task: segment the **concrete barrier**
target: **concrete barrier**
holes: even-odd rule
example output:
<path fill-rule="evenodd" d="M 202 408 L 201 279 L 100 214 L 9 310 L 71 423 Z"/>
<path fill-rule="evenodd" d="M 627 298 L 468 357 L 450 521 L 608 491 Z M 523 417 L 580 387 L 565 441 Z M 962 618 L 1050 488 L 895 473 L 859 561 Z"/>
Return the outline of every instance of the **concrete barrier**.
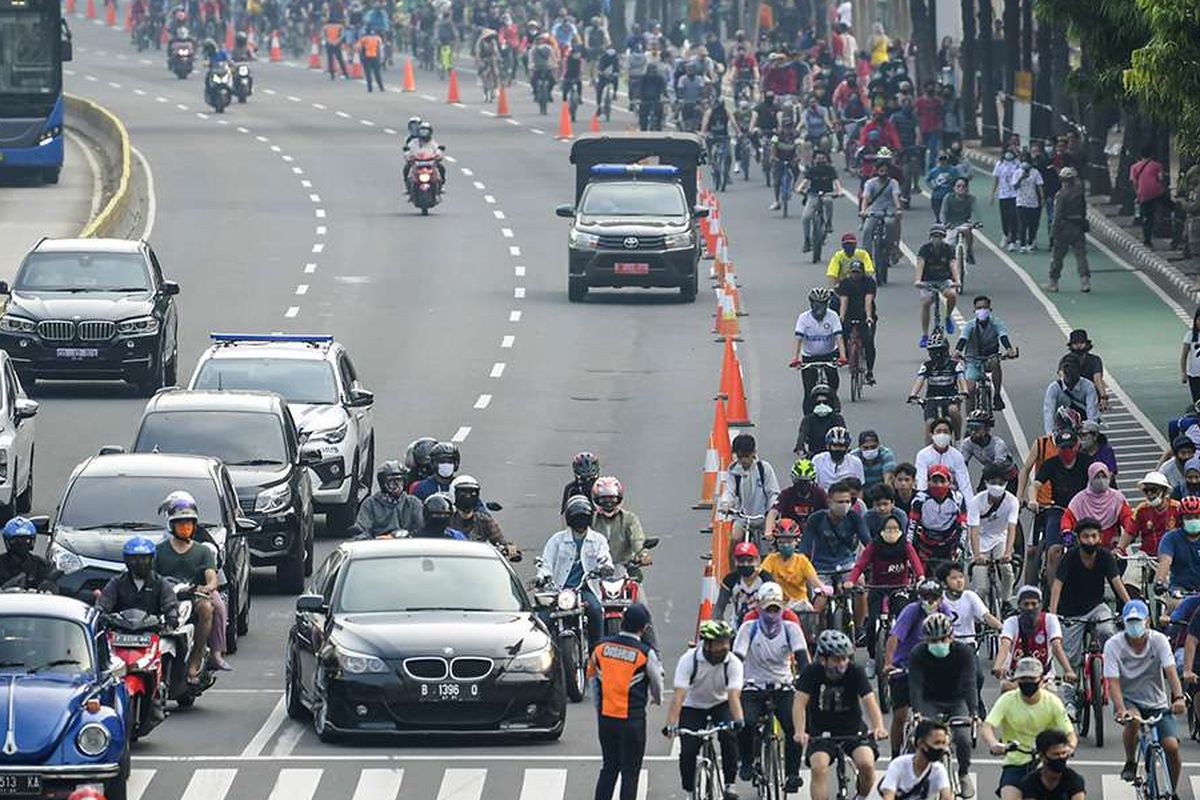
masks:
<path fill-rule="evenodd" d="M 65 97 L 67 125 L 85 138 L 95 153 L 101 169 L 102 198 L 100 210 L 78 235 L 82 238 L 102 237 L 135 238 L 141 235 L 145 225 L 146 207 L 144 200 L 147 177 L 135 165 L 130 138 L 124 125 L 114 113 L 90 100 L 67 93 Z"/>

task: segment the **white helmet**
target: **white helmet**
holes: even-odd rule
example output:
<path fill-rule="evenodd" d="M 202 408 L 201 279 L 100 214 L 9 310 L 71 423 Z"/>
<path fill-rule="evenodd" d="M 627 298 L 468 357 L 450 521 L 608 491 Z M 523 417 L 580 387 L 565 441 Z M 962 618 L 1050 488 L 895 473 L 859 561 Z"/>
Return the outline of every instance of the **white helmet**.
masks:
<path fill-rule="evenodd" d="M 757 593 L 757 600 L 759 608 L 766 608 L 772 605 L 782 608 L 784 601 L 782 589 L 779 584 L 772 582 L 766 582 L 761 585 Z"/>
<path fill-rule="evenodd" d="M 463 475 L 458 476 L 452 480 L 449 486 L 451 495 L 460 489 L 467 490 L 473 490 L 477 492 L 481 491 L 481 486 L 478 480 L 469 475 Z"/>
<path fill-rule="evenodd" d="M 1147 486 L 1157 486 L 1169 492 L 1173 487 L 1168 478 L 1162 473 L 1158 471 L 1150 471 L 1137 483 L 1138 489 L 1143 489 Z"/>

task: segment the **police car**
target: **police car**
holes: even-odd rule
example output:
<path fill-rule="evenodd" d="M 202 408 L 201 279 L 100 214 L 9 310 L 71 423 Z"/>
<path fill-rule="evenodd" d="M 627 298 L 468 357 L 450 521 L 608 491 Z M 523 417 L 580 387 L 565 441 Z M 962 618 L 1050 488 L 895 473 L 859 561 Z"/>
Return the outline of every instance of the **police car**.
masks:
<path fill-rule="evenodd" d="M 372 417 L 374 395 L 362 386 L 347 350 L 330 335 L 212 333 L 213 345 L 202 354 L 189 382 L 188 389 L 273 392 L 287 399 L 304 444 L 320 449 L 321 461 L 310 465 L 315 510 L 327 514 L 327 530 L 344 534 L 354 522 L 360 500 L 371 492 L 374 464 L 374 443 Z"/>

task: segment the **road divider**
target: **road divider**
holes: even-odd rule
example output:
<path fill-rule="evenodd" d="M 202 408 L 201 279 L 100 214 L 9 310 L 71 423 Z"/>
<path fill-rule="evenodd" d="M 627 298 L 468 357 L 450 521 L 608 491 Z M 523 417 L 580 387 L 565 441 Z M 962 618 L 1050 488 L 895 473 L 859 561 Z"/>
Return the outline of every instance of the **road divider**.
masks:
<path fill-rule="evenodd" d="M 131 141 L 125 126 L 115 114 L 89 99 L 67 94 L 65 98 L 68 126 L 83 137 L 95 153 L 101 170 L 102 200 L 100 211 L 92 218 L 79 234 L 81 238 L 99 237 L 136 238 L 146 229 L 152 192 L 150 177 L 141 160 L 133 158 Z"/>

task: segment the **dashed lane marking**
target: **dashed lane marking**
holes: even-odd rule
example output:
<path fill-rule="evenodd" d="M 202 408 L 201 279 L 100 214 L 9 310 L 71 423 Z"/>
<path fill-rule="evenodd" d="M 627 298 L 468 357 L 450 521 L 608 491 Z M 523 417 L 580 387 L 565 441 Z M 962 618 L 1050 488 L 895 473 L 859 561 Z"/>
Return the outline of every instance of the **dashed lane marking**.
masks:
<path fill-rule="evenodd" d="M 495 378 L 501 378 L 506 368 L 505 362 L 495 362 L 492 367 L 488 377 Z"/>
<path fill-rule="evenodd" d="M 299 313 L 300 309 L 298 306 L 290 306 L 285 312 L 284 316 L 289 319 L 297 317 Z"/>
<path fill-rule="evenodd" d="M 460 426 L 451 438 L 451 441 L 455 443 L 460 443 L 466 440 L 472 430 L 470 426 Z"/>
<path fill-rule="evenodd" d="M 481 394 L 476 401 L 473 407 L 478 410 L 486 409 L 490 404 L 492 398 L 492 394 Z"/>
<path fill-rule="evenodd" d="M 514 346 L 515 340 L 515 335 L 504 335 L 501 341 L 500 347 L 506 349 L 510 349 Z"/>

